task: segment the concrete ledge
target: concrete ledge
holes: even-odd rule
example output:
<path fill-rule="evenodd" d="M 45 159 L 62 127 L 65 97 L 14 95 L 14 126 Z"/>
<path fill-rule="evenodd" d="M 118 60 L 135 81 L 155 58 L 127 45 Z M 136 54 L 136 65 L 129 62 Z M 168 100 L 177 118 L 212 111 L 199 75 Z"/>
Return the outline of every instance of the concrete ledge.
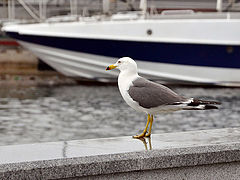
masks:
<path fill-rule="evenodd" d="M 100 139 L 60 142 L 45 143 L 21 145 L 3 146 L 0 147 L 0 179 L 60 179 L 64 178 L 69 179 L 81 178 L 94 179 L 101 179 L 144 178 L 157 179 L 161 178 L 178 179 L 223 179 L 224 176 L 231 180 L 240 176 L 240 128 L 225 129 L 172 133 L 153 135 L 151 139 L 147 139 L 143 141 L 129 137 L 123 137 Z"/>

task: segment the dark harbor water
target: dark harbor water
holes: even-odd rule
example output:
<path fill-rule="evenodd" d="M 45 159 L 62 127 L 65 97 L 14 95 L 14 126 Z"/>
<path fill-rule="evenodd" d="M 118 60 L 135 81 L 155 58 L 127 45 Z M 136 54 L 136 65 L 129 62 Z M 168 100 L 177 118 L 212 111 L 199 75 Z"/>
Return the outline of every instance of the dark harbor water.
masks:
<path fill-rule="evenodd" d="M 145 126 L 146 120 L 146 115 L 135 111 L 129 107 L 123 100 L 119 92 L 117 87 L 107 86 L 109 87 L 95 86 L 60 86 L 56 87 L 31 87 L 27 88 L 5 87 L 1 87 L 0 92 L 0 145 L 30 143 L 52 141 L 58 141 L 78 139 L 98 138 L 120 136 L 131 136 L 142 131 Z M 219 110 L 199 111 L 185 111 L 168 114 L 158 115 L 155 119 L 153 126 L 153 133 L 185 131 L 207 129 L 235 127 L 240 127 L 240 89 L 222 88 L 202 88 L 178 87 L 173 89 L 177 92 L 188 97 L 193 97 L 212 100 L 216 100 L 222 102 Z"/>

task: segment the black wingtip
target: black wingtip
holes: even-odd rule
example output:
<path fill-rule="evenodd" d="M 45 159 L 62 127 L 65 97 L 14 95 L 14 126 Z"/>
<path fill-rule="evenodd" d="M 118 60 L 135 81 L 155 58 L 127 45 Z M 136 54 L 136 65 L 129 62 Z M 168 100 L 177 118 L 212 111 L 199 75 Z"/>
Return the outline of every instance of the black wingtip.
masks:
<path fill-rule="evenodd" d="M 218 107 L 213 105 L 205 105 L 204 109 L 208 110 L 213 109 L 218 109 Z"/>
<path fill-rule="evenodd" d="M 205 105 L 221 105 L 221 103 L 217 101 L 210 101 L 195 99 L 194 98 L 192 102 L 188 104 L 188 106 L 192 106 Z"/>

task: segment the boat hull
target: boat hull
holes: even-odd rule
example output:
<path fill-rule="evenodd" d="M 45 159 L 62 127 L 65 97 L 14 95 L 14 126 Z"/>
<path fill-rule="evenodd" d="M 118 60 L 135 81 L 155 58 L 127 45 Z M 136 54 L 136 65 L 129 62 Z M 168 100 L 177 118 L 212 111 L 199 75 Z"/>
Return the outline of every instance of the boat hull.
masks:
<path fill-rule="evenodd" d="M 240 59 L 240 45 L 219 45 L 197 44 L 165 42 L 150 42 L 138 41 L 116 40 L 81 38 L 60 37 L 46 36 L 23 35 L 11 32 L 7 34 L 14 38 L 23 42 L 27 42 L 53 48 L 66 50 L 75 52 L 79 52 L 96 55 L 110 57 L 118 58 L 128 56 L 134 59 L 145 61 L 184 65 L 199 66 L 215 67 L 232 68 L 240 68 L 240 61 L 237 59 Z"/>
<path fill-rule="evenodd" d="M 121 21 L 83 22 L 55 23 L 52 24 L 48 23 L 25 25 L 15 25 L 2 28 L 8 35 L 18 40 L 18 42 L 31 51 L 44 61 L 60 72 L 68 76 L 79 78 L 83 77 L 100 81 L 108 81 L 117 77 L 118 72 L 107 72 L 103 69 L 108 65 L 115 62 L 118 58 L 126 56 L 130 57 L 137 61 L 139 68 L 139 73 L 144 76 L 156 80 L 172 81 L 202 84 L 221 85 L 239 86 L 240 82 L 240 37 L 238 36 L 240 29 L 240 20 L 236 19 L 198 19 L 178 20 L 143 20 Z"/>
<path fill-rule="evenodd" d="M 104 82 L 111 81 L 115 81 L 118 75 L 118 71 L 116 70 L 109 72 L 104 69 L 110 64 L 115 63 L 118 57 L 110 57 L 99 55 L 97 55 L 66 50 L 40 45 L 35 44 L 22 41 L 19 41 L 19 43 L 31 51 L 48 64 L 53 67 L 58 71 L 64 74 L 64 75 L 76 78 L 86 78 Z M 158 80 L 170 82 L 187 83 L 204 84 L 209 85 L 232 86 L 239 86 L 240 84 L 239 79 L 240 69 L 236 68 L 229 68 L 213 67 L 199 66 L 185 65 L 166 63 L 145 61 L 136 59 L 139 69 L 139 73 L 143 76 L 154 80 Z"/>

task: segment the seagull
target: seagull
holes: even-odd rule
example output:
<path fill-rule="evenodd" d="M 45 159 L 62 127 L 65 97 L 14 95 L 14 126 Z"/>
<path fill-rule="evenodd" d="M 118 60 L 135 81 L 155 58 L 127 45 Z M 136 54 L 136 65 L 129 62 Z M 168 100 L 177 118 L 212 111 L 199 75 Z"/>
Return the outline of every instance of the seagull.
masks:
<path fill-rule="evenodd" d="M 140 135 L 133 136 L 133 138 L 137 138 L 140 139 L 146 137 L 150 137 L 152 128 L 154 114 L 155 115 L 168 112 L 172 112 L 182 110 L 199 110 L 218 109 L 217 105 L 222 103 L 215 101 L 208 101 L 192 98 L 187 98 L 179 95 L 167 87 L 157 83 L 153 82 L 142 77 L 138 75 L 137 65 L 135 61 L 129 57 L 121 57 L 115 64 L 107 66 L 106 70 L 119 69 L 120 71 L 118 78 L 118 86 L 121 94 L 126 103 L 131 107 L 137 111 L 147 113 L 147 120 L 146 127 Z"/>

